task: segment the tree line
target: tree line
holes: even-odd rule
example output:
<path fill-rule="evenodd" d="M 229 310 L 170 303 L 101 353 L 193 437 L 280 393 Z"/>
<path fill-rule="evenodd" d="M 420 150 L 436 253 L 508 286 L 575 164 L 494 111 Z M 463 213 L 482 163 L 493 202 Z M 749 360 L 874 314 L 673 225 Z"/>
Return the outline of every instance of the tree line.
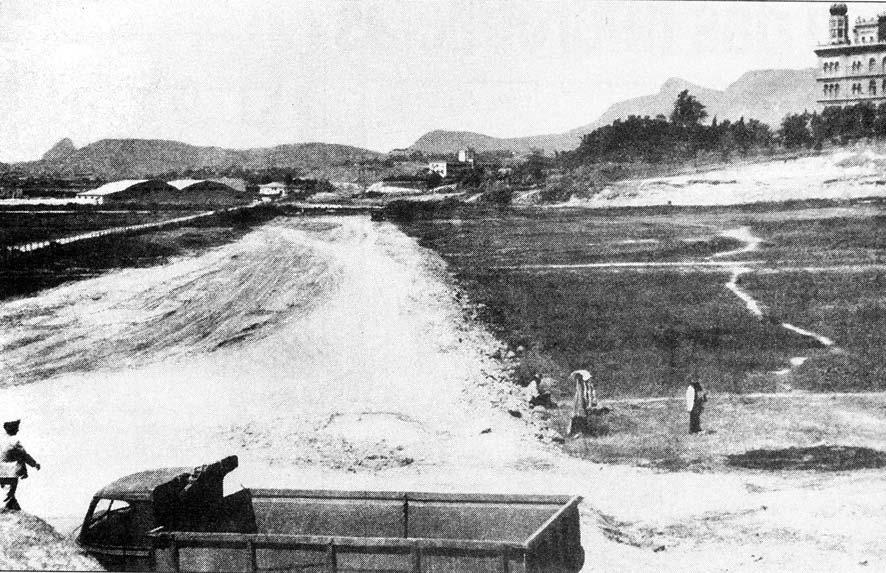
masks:
<path fill-rule="evenodd" d="M 741 118 L 737 121 L 719 121 L 715 117 L 707 124 L 708 113 L 704 105 L 685 90 L 678 95 L 669 118 L 661 114 L 655 117 L 633 115 L 596 129 L 585 135 L 576 149 L 559 155 L 562 167 L 569 168 L 592 164 L 641 162 L 653 164 L 682 161 L 707 153 L 719 154 L 724 161 L 735 153 L 742 155 L 775 149 L 820 148 L 825 144 L 841 145 L 858 139 L 886 137 L 886 104 L 861 103 L 844 107 L 827 107 L 820 113 L 816 111 L 790 114 L 784 117 L 778 130 L 774 131 L 766 124 L 756 119 Z"/>
<path fill-rule="evenodd" d="M 868 138 L 886 137 L 886 103 L 875 106 L 871 103 L 859 103 L 854 105 L 843 107 L 827 107 L 821 112 L 790 114 L 784 118 L 780 131 L 782 144 L 787 148 L 812 147 L 820 148 L 824 143 L 845 144 L 851 141 Z"/>
<path fill-rule="evenodd" d="M 669 118 L 659 114 L 654 118 L 633 115 L 597 129 L 583 136 L 580 145 L 574 150 L 560 155 L 566 167 L 598 162 L 636 162 L 658 163 L 683 160 L 694 157 L 701 152 L 712 152 L 728 155 L 736 152 L 747 155 L 752 149 L 772 146 L 775 136 L 770 127 L 758 120 L 741 118 L 734 122 L 727 120 L 719 121 L 715 116 L 709 124 L 703 122 L 709 115 L 704 105 L 685 90 L 678 95 Z"/>

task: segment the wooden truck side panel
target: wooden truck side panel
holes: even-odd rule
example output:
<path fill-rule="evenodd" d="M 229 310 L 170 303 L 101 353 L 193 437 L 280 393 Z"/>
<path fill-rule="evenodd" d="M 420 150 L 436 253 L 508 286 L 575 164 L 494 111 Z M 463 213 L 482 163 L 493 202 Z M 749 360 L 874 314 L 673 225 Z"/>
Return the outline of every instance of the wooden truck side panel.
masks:
<path fill-rule="evenodd" d="M 287 569 L 299 571 L 481 573 L 492 572 L 559 572 L 580 571 L 584 558 L 579 536 L 578 504 L 581 499 L 550 496 L 464 496 L 449 494 L 408 494 L 359 492 L 256 491 L 253 499 L 259 534 L 162 531 L 151 534 L 158 571 L 254 571 Z"/>

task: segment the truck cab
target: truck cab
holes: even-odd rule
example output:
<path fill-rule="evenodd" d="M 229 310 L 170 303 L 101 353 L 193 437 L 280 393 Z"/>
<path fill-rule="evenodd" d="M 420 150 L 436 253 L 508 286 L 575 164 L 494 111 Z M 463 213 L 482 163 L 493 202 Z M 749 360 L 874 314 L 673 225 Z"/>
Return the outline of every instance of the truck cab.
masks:
<path fill-rule="evenodd" d="M 149 571 L 155 569 L 148 532 L 159 527 L 173 527 L 186 530 L 195 528 L 193 515 L 209 515 L 220 500 L 244 497 L 242 492 L 223 498 L 223 477 L 237 466 L 237 458 L 232 456 L 214 464 L 194 468 L 182 467 L 163 468 L 135 473 L 116 480 L 94 494 L 76 541 L 81 548 L 94 557 L 107 569 L 118 571 Z"/>

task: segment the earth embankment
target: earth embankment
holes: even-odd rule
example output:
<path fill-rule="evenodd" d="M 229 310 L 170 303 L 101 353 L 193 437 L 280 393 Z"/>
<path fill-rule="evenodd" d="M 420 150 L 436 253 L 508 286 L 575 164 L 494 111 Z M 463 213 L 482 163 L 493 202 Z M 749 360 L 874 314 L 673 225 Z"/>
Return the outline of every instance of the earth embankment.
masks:
<path fill-rule="evenodd" d="M 733 205 L 764 202 L 796 201 L 813 199 L 844 200 L 881 196 L 886 182 L 886 155 L 881 147 L 860 145 L 854 148 L 840 149 L 819 155 L 723 167 L 699 173 L 673 176 L 626 180 L 613 183 L 587 199 L 575 199 L 569 205 L 593 207 L 632 207 L 662 205 L 686 206 L 691 205 Z"/>
<path fill-rule="evenodd" d="M 71 541 L 58 534 L 51 526 L 42 520 L 29 514 L 19 513 L 0 513 L 0 570 L 9 571 L 19 570 L 96 571 L 103 571 L 102 567 L 92 558 L 82 554 Z"/>

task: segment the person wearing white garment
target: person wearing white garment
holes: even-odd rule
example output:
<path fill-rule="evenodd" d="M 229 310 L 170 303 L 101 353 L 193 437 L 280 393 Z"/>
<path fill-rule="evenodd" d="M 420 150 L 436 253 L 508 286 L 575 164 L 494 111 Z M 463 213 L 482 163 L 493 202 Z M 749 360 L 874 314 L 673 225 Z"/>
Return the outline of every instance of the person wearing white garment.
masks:
<path fill-rule="evenodd" d="M 28 477 L 27 467 L 29 466 L 39 470 L 41 466 L 23 447 L 17 436 L 21 420 L 13 420 L 3 423 L 3 428 L 6 434 L 0 446 L 0 487 L 9 487 L 8 492 L 4 500 L 3 511 L 17 511 L 21 509 L 16 498 L 16 492 L 20 480 Z"/>
<path fill-rule="evenodd" d="M 573 435 L 587 432 L 590 409 L 597 406 L 597 400 L 595 388 L 592 382 L 592 376 L 588 370 L 576 370 L 570 374 L 570 378 L 575 382 L 575 395 L 573 405 L 573 410 L 568 435 Z"/>
<path fill-rule="evenodd" d="M 695 433 L 701 432 L 701 416 L 704 404 L 707 400 L 707 396 L 699 382 L 695 381 L 687 385 L 686 394 L 686 410 L 689 414 L 689 433 Z"/>

